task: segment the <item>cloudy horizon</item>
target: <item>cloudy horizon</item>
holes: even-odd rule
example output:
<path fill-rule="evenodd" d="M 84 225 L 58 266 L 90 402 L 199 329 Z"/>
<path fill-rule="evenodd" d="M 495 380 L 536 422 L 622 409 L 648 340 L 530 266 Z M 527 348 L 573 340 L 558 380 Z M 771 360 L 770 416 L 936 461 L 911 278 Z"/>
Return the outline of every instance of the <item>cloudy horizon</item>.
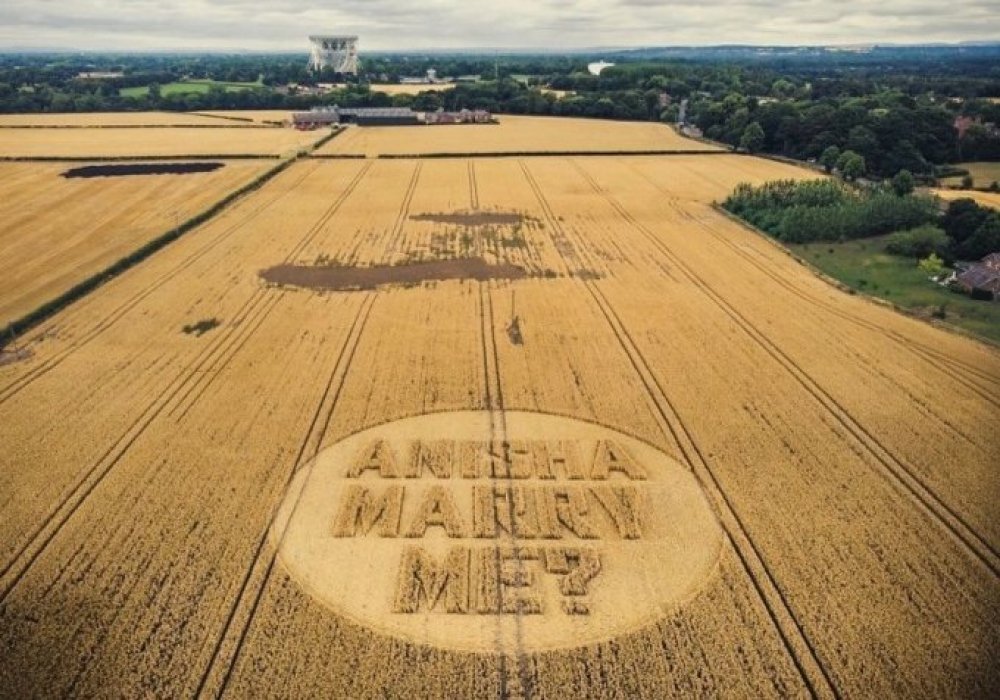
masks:
<path fill-rule="evenodd" d="M 550 50 L 646 46 L 753 45 L 846 45 L 979 42 L 996 40 L 995 28 L 1000 25 L 1000 5 L 976 0 L 960 0 L 947 4 L 925 0 L 884 0 L 876 5 L 866 0 L 845 0 L 837 4 L 816 0 L 704 0 L 696 5 L 668 4 L 655 0 L 515 0 L 477 5 L 446 0 L 426 0 L 419 4 L 397 0 L 339 0 L 332 8 L 293 0 L 273 0 L 265 5 L 247 0 L 85 0 L 71 5 L 55 0 L 6 0 L 0 8 L 0 49 L 20 48 L 115 51 L 210 50 L 307 51 L 307 34 L 358 34 L 361 51 L 496 48 Z"/>

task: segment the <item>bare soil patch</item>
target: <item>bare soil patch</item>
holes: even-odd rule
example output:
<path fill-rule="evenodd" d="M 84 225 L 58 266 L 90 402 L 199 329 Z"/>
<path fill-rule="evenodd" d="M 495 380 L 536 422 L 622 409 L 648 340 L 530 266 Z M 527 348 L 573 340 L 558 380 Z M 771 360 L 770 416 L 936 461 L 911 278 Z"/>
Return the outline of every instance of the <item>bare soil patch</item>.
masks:
<path fill-rule="evenodd" d="M 412 220 L 464 226 L 470 227 L 479 226 L 514 225 L 524 222 L 527 218 L 522 214 L 516 212 L 480 211 L 452 212 L 450 213 L 426 213 L 410 216 Z"/>
<path fill-rule="evenodd" d="M 0 366 L 11 364 L 30 358 L 33 354 L 31 350 L 27 348 L 21 348 L 17 349 L 0 349 Z"/>
<path fill-rule="evenodd" d="M 62 173 L 63 178 L 85 178 L 142 175 L 183 174 L 212 172 L 225 166 L 220 162 L 191 162 L 181 163 L 174 162 L 170 163 L 136 163 L 95 165 L 73 168 Z"/>
<path fill-rule="evenodd" d="M 523 268 L 509 263 L 491 264 L 480 258 L 456 258 L 458 259 L 413 262 L 391 266 L 383 265 L 370 267 L 279 265 L 261 271 L 260 276 L 268 282 L 280 285 L 288 285 L 326 291 L 348 291 L 373 289 L 380 286 L 396 284 L 411 286 L 425 282 L 464 279 L 482 281 L 500 279 L 523 279 L 529 275 Z"/>

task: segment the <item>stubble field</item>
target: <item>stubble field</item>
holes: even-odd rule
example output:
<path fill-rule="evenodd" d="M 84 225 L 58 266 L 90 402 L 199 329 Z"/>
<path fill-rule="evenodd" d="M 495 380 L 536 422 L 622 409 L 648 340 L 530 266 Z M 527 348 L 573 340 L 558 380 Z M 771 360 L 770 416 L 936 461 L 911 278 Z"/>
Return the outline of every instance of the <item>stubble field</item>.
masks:
<path fill-rule="evenodd" d="M 933 190 L 936 195 L 947 201 L 953 201 L 957 199 L 973 199 L 978 205 L 1000 209 L 1000 193 L 977 190 L 958 190 L 937 188 Z"/>
<path fill-rule="evenodd" d="M 422 92 L 438 92 L 448 90 L 455 87 L 455 83 L 437 83 L 433 84 L 371 84 L 369 89 L 373 92 L 379 92 L 391 95 L 403 94 L 412 95 L 416 95 Z"/>
<path fill-rule="evenodd" d="M 33 357 L 0 367 L 0 686 L 21 695 L 416 697 L 810 697 L 985 697 L 1000 694 L 1000 584 L 996 411 L 1000 397 L 1000 357 L 996 350 L 835 290 L 771 244 L 711 208 L 739 182 L 814 175 L 782 164 L 737 155 L 636 157 L 301 160 L 230 209 L 53 318 L 26 338 Z M 477 264 L 475 279 L 434 278 L 444 266 Z M 181 329 L 208 318 L 220 324 L 199 336 Z M 279 285 L 261 276 L 277 267 L 292 275 Z M 344 279 L 372 281 L 338 292 Z"/>
<path fill-rule="evenodd" d="M 183 155 L 201 156 L 206 155 L 223 156 L 232 155 L 279 156 L 309 146 L 323 135 L 317 132 L 302 132 L 290 129 L 231 127 L 218 128 L 170 127 L 77 129 L 57 128 L 0 129 L 0 158 L 60 158 L 156 157 L 165 158 Z"/>
<path fill-rule="evenodd" d="M 722 149 L 682 137 L 667 125 L 655 123 L 634 123 L 568 118 L 529 117 L 503 115 L 496 117 L 500 124 L 434 125 L 419 127 L 415 136 L 414 127 L 404 126 L 350 129 L 318 150 L 319 154 L 403 155 L 450 153 L 509 153 L 659 151 L 713 151 Z"/>
<path fill-rule="evenodd" d="M 63 113 L 41 114 L 8 114 L 0 115 L 0 127 L 116 127 L 175 126 L 226 126 L 226 121 L 197 114 L 166 112 L 126 112 L 104 113 Z"/>

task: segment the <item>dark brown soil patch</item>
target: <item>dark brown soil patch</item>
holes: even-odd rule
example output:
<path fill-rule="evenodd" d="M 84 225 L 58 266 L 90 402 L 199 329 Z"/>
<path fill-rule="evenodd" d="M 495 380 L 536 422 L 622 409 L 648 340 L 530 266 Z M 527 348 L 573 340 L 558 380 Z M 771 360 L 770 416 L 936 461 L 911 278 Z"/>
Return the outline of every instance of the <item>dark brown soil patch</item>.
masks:
<path fill-rule="evenodd" d="M 0 350 L 0 366 L 10 364 L 29 359 L 33 354 L 28 348 L 21 348 L 16 350 Z"/>
<path fill-rule="evenodd" d="M 170 174 L 183 174 L 211 172 L 223 167 L 224 163 L 216 162 L 186 162 L 182 163 L 134 163 L 85 166 L 71 169 L 62 173 L 63 178 L 83 178 Z"/>
<path fill-rule="evenodd" d="M 215 317 L 208 319 L 204 319 L 192 324 L 187 324 L 182 327 L 182 332 L 188 335 L 194 335 L 198 337 L 212 330 L 220 325 L 221 321 Z"/>
<path fill-rule="evenodd" d="M 481 226 L 514 225 L 527 220 L 524 215 L 514 212 L 469 211 L 465 212 L 441 213 L 427 213 L 410 216 L 413 221 L 428 221 L 437 223 L 467 226 Z"/>
<path fill-rule="evenodd" d="M 456 259 L 406 263 L 401 265 L 364 267 L 280 265 L 260 271 L 260 276 L 268 282 L 280 285 L 288 285 L 317 290 L 344 291 L 373 289 L 380 286 L 395 284 L 411 286 L 430 281 L 469 279 L 480 281 L 495 279 L 521 279 L 529 276 L 523 268 L 507 263 L 492 265 L 480 258 L 460 258 Z"/>

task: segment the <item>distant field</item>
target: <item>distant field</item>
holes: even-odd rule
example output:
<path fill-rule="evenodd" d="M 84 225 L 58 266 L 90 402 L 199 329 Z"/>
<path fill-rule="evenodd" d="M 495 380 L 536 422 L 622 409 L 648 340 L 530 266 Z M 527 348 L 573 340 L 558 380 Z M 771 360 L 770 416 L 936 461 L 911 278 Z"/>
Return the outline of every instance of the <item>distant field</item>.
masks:
<path fill-rule="evenodd" d="M 66 179 L 59 174 L 79 164 L 0 163 L 0 270 L 0 328 L 29 312 L 140 247 L 144 243 L 203 210 L 276 163 L 272 160 L 236 160 L 213 172 L 177 175 L 147 175 Z"/>
<path fill-rule="evenodd" d="M 200 94 L 207 93 L 213 86 L 221 88 L 228 92 L 237 92 L 252 89 L 264 88 L 263 84 L 259 82 L 232 82 L 205 80 L 190 80 L 167 83 L 160 86 L 161 95 L 186 94 Z M 143 97 L 149 94 L 149 86 L 136 86 L 138 87 L 121 88 L 119 92 L 122 97 Z"/>
<path fill-rule="evenodd" d="M 51 127 L 67 126 L 80 127 L 146 126 L 199 125 L 212 125 L 225 126 L 224 121 L 194 114 L 165 112 L 118 112 L 114 113 L 61 113 L 39 114 L 10 114 L 0 115 L 0 127 L 13 127 L 28 126 Z"/>
<path fill-rule="evenodd" d="M 379 92 L 391 95 L 404 94 L 416 95 L 421 92 L 425 92 L 430 91 L 434 92 L 447 90 L 455 87 L 455 83 L 443 83 L 439 84 L 371 84 L 369 89 L 373 92 Z"/>
<path fill-rule="evenodd" d="M 199 112 L 195 114 L 221 118 L 234 124 L 233 118 L 248 120 L 256 123 L 289 121 L 294 110 L 215 110 Z"/>
<path fill-rule="evenodd" d="M 816 243 L 787 246 L 794 252 L 826 273 L 854 289 L 889 301 L 901 307 L 929 316 L 931 312 L 943 305 L 945 309 L 945 320 L 954 325 L 1000 342 L 1000 304 L 973 300 L 966 296 L 952 292 L 933 283 L 917 267 L 913 260 L 885 253 L 885 235 L 842 243 Z"/>
<path fill-rule="evenodd" d="M 166 157 L 184 155 L 239 155 L 244 154 L 281 155 L 314 142 L 326 134 L 318 132 L 303 133 L 290 129 L 248 129 L 236 127 L 232 128 L 202 129 L 192 128 L 102 129 L 98 130 L 68 129 L 0 129 L 0 157 L 91 157 L 95 158 L 129 156 Z"/>
<path fill-rule="evenodd" d="M 353 127 L 320 149 L 319 154 L 362 154 L 368 156 L 392 154 L 530 152 L 574 151 L 578 152 L 663 150 L 700 151 L 721 149 L 679 136 L 673 129 L 663 124 L 646 122 L 621 122 L 566 118 L 507 116 L 499 116 L 499 125 L 444 125 L 404 127 Z"/>
<path fill-rule="evenodd" d="M 936 189 L 932 191 L 946 201 L 951 201 L 965 198 L 972 199 L 981 205 L 1000 209 L 1000 193 L 978 191 L 972 190 Z"/>
<path fill-rule="evenodd" d="M 971 162 L 957 164 L 958 167 L 968 170 L 973 179 L 973 183 L 974 187 L 987 187 L 993 182 L 1000 182 L 1000 162 Z M 942 178 L 941 182 L 946 185 L 953 186 L 959 186 L 963 176 L 955 176 L 957 177 Z"/>

